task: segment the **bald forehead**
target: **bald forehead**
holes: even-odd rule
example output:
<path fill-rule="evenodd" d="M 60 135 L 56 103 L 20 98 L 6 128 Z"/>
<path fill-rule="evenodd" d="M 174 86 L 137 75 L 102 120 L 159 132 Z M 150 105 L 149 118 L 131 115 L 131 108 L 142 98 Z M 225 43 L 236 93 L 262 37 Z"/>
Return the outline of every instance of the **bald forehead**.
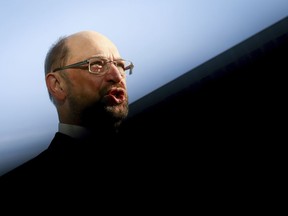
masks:
<path fill-rule="evenodd" d="M 107 40 L 105 41 L 109 40 L 108 38 L 101 34 L 97 32 L 93 31 L 80 31 L 82 32 L 78 32 L 69 36 L 68 38 L 71 42 L 77 40 L 75 41 L 84 40 Z"/>
<path fill-rule="evenodd" d="M 85 58 L 100 54 L 110 58 L 110 57 L 117 58 L 119 57 L 119 53 L 117 49 L 117 48 L 112 41 L 105 36 L 97 32 L 93 31 L 83 31 L 71 35 L 67 37 L 67 45 L 69 49 L 71 58 Z"/>

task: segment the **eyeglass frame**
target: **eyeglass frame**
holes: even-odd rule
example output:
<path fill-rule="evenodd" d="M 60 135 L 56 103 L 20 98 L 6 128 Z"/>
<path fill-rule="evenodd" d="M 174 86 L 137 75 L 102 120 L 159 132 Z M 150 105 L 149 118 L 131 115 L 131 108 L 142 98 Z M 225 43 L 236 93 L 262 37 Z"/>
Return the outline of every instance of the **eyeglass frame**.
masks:
<path fill-rule="evenodd" d="M 99 74 L 92 71 L 91 70 L 90 62 L 89 62 L 91 59 L 98 58 L 102 60 L 105 60 L 105 65 L 107 65 L 109 63 L 113 63 L 119 61 L 123 61 L 128 62 L 131 64 L 127 67 L 129 68 L 124 68 L 124 73 L 127 70 L 129 70 L 129 75 L 133 74 L 132 73 L 133 67 L 134 69 L 134 63 L 133 65 L 132 61 L 127 60 L 123 59 L 111 60 L 107 60 L 107 59 L 96 56 L 94 56 L 82 61 L 68 65 L 61 67 L 59 67 L 53 70 L 52 72 L 56 72 L 58 71 L 81 66 L 85 64 L 88 64 L 88 69 L 89 73 L 95 74 L 98 75 L 102 75 L 102 74 Z M 109 70 L 109 68 L 106 69 L 108 70 L 104 72 L 103 75 Z"/>

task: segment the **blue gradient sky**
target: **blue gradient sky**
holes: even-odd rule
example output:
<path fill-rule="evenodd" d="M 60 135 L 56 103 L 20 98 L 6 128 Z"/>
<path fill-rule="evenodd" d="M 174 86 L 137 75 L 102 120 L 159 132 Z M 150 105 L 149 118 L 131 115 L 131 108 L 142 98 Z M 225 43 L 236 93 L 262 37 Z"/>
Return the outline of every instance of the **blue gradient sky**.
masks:
<path fill-rule="evenodd" d="M 288 0 L 160 0 L 108 0 L 104 1 L 92 0 L 48 0 L 44 1 L 28 0 L 10 0 L 1 2 L 0 13 L 1 40 L 0 65 L 1 63 L 0 94 L 1 105 L 0 110 L 0 174 L 21 163 L 46 148 L 57 129 L 58 122 L 56 110 L 49 100 L 44 80 L 44 71 L 43 66 L 46 53 L 51 45 L 59 36 L 66 35 L 83 30 L 95 30 L 109 37 L 118 47 L 123 58 L 131 60 L 135 65 L 134 75 L 127 77 L 128 91 L 132 102 L 215 56 L 288 15 Z"/>

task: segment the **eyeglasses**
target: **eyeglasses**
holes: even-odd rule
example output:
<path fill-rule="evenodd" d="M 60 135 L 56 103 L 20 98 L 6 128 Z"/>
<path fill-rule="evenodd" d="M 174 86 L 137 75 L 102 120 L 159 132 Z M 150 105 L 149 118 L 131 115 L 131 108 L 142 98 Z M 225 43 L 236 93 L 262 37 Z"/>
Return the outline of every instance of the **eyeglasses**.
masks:
<path fill-rule="evenodd" d="M 87 64 L 88 64 L 88 71 L 93 74 L 99 75 L 103 75 L 104 74 L 110 69 L 110 65 L 113 64 L 117 67 L 118 71 L 122 74 L 128 73 L 129 75 L 132 74 L 132 71 L 134 67 L 133 63 L 130 61 L 122 59 L 114 60 L 113 61 L 98 57 L 93 57 L 86 60 L 76 63 L 62 67 L 57 68 L 52 71 L 55 72 L 61 70 L 72 68 L 81 68 L 80 66 Z"/>

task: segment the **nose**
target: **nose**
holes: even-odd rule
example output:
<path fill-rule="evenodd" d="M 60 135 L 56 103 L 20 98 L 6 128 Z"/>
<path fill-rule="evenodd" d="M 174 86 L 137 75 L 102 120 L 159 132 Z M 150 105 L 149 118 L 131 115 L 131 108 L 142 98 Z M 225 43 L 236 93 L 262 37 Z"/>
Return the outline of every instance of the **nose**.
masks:
<path fill-rule="evenodd" d="M 122 74 L 119 70 L 114 62 L 110 62 L 109 68 L 106 74 L 106 79 L 107 77 L 108 81 L 112 81 L 116 83 L 120 82 L 123 78 L 124 80 L 125 74 Z"/>

